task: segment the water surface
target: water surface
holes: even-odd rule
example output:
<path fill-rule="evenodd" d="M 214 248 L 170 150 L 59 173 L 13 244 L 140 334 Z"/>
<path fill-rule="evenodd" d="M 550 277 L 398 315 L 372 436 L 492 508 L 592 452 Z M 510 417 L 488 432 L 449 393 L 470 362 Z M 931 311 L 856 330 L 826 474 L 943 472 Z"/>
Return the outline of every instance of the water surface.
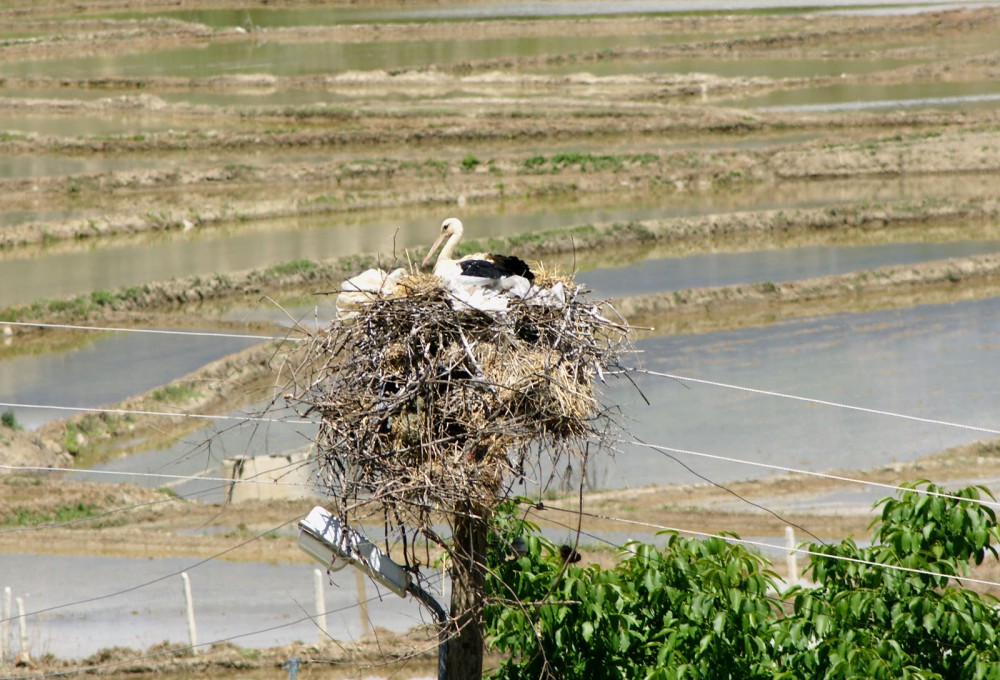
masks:
<path fill-rule="evenodd" d="M 779 0 L 576 0 L 572 2 L 565 1 L 484 3 L 470 4 L 455 3 L 445 6 L 416 3 L 414 7 L 396 8 L 258 8 L 243 10 L 193 10 L 158 13 L 159 15 L 218 28 L 254 26 L 264 28 L 370 22 L 489 20 L 510 18 L 589 17 L 609 15 L 744 12 L 765 13 L 779 11 L 856 11 L 860 8 L 875 7 L 874 11 L 885 14 L 910 13 L 967 7 L 993 6 L 996 2 L 916 2 L 908 0 Z M 121 17 L 142 18 L 142 14 L 117 14 Z"/>
<path fill-rule="evenodd" d="M 34 355 L 23 355 L 0 361 L 0 402 L 90 408 L 102 407 L 151 390 L 198 369 L 215 360 L 251 346 L 260 341 L 231 338 L 139 334 L 133 333 L 94 334 L 92 342 L 67 351 Z M 32 429 L 47 421 L 72 416 L 73 412 L 44 409 L 13 409 L 19 422 L 27 428 Z M 177 410 L 166 405 L 162 410 L 172 412 Z"/>
<path fill-rule="evenodd" d="M 943 82 L 871 85 L 850 83 L 772 91 L 768 94 L 744 99 L 734 103 L 740 106 L 776 111 L 824 111 L 909 108 L 932 108 L 995 107 L 1000 105 L 1000 82 L 963 82 L 953 83 Z"/>
<path fill-rule="evenodd" d="M 991 369 L 1000 359 L 1000 298 L 859 314 L 843 314 L 782 322 L 766 327 L 693 336 L 660 337 L 640 342 L 642 366 L 656 371 L 998 430 L 996 405 L 1000 402 L 1000 388 Z M 986 433 L 801 402 L 647 375 L 636 381 L 652 405 L 647 407 L 629 385 L 619 384 L 607 393 L 633 422 L 632 431 L 642 441 L 674 448 L 808 470 L 868 469 L 900 461 L 907 461 L 954 446 L 992 437 Z M 773 472 L 757 467 L 681 454 L 665 455 L 627 444 L 614 460 L 595 474 L 603 486 L 640 486 L 651 483 L 727 481 L 765 477 Z"/>
<path fill-rule="evenodd" d="M 124 646 L 142 650 L 163 641 L 187 645 L 188 637 L 181 571 L 189 572 L 199 644 L 227 640 L 244 647 L 267 647 L 320 640 L 320 633 L 310 616 L 316 615 L 313 565 L 242 563 L 213 560 L 202 563 L 197 558 L 146 559 L 20 554 L 0 554 L 5 585 L 24 601 L 28 613 L 56 606 L 52 611 L 28 617 L 30 649 L 35 659 L 49 653 L 68 658 L 84 658 L 105 647 Z M 336 640 L 353 640 L 367 633 L 372 625 L 399 632 L 432 621 L 412 598 L 403 599 L 367 581 L 363 596 L 359 593 L 354 573 L 349 569 L 323 577 L 328 631 Z M 369 623 L 363 624 L 358 604 L 362 597 L 368 601 Z M 230 540 L 233 546 L 246 539 L 235 537 Z"/>
<path fill-rule="evenodd" d="M 192 47 L 172 48 L 107 56 L 0 63 L 0 75 L 25 78 L 42 76 L 75 79 L 118 77 L 174 76 L 196 78 L 240 74 L 271 74 L 277 76 L 299 76 L 357 71 L 411 69 L 422 66 L 445 65 L 504 57 L 576 52 L 626 47 L 652 46 L 680 38 L 674 36 L 598 36 L 586 38 L 575 37 L 511 38 L 468 40 L 410 41 L 363 43 L 286 43 L 261 41 L 218 42 Z"/>
<path fill-rule="evenodd" d="M 711 287 L 756 282 L 781 282 L 828 275 L 834 275 L 892 265 L 914 264 L 955 257 L 966 257 L 1000 251 L 1000 241 L 956 241 L 939 243 L 895 243 L 860 246 L 814 246 L 756 251 L 752 253 L 711 253 L 642 261 L 619 267 L 597 269 L 580 273 L 576 278 L 602 297 L 619 297 L 687 288 Z"/>

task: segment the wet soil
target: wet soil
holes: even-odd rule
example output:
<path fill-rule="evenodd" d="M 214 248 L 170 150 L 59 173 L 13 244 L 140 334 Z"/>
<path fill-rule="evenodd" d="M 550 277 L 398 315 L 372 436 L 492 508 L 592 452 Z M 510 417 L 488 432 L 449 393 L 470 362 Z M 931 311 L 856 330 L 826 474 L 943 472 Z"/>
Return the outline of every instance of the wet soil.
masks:
<path fill-rule="evenodd" d="M 752 15 L 370 24 L 227 31 L 153 16 L 157 10 L 235 6 L 219 1 L 65 3 L 13 1 L 1 8 L 0 68 L 30 62 L 219 43 L 379 42 L 562 36 L 691 34 L 692 38 L 659 46 L 494 58 L 406 68 L 284 77 L 264 74 L 201 77 L 97 75 L 74 79 L 43 75 L 0 75 L 0 113 L 64 119 L 61 130 L 0 132 L 0 155 L 21 160 L 48 153 L 68 158 L 153 160 L 153 166 L 77 173 L 12 173 L 0 178 L 3 211 L 57 215 L 8 221 L 0 231 L 2 257 L 32 258 L 51 249 L 101 247 L 128 239 L 166 238 L 194 230 L 230 229 L 272 218 L 379 210 L 423 210 L 433 222 L 467 204 L 499 210 L 513 201 L 599 201 L 623 195 L 695 195 L 705 200 L 749 186 L 904 177 L 987 179 L 972 196 L 739 213 L 618 224 L 600 224 L 480 244 L 564 264 L 589 258 L 630 257 L 659 248 L 692 252 L 763 247 L 799 242 L 863 242 L 900 235 L 945 238 L 956 222 L 986 238 L 997 230 L 1000 168 L 1000 111 L 987 107 L 952 110 L 927 108 L 854 113 L 768 111 L 730 107 L 731 98 L 822 85 L 981 82 L 1000 77 L 1000 51 L 982 48 L 1000 35 L 1000 10 L 990 8 L 884 17 Z M 222 506 L 185 502 L 166 491 L 79 483 L 50 475 L 0 475 L 0 552 L 306 561 L 289 534 L 258 542 L 256 535 L 294 524 L 312 503 L 262 500 Z M 656 333 L 697 332 L 768 323 L 784 317 L 996 296 L 1000 291 L 1000 258 L 987 256 L 794 282 L 680 291 L 613 301 L 636 326 L 656 327 Z M 658 527 L 693 526 L 777 537 L 790 522 L 824 537 L 865 536 L 873 515 L 869 502 L 801 511 L 796 501 L 844 491 L 836 480 L 783 476 L 728 486 L 659 487 L 588 495 L 584 506 L 591 514 L 634 520 L 634 538 L 651 535 Z M 75 306 L 48 301 L 0 311 L 5 320 L 96 321 L 187 327 L 200 323 L 208 308 L 246 298 L 334 290 L 341 279 L 375 261 L 375 253 L 317 259 L 303 269 L 242 272 L 149 284 Z M 196 658 L 170 652 L 111 651 L 91 664 L 117 663 L 101 672 L 249 674 L 279 668 L 291 655 L 355 672 L 384 660 L 387 650 L 433 662 L 433 642 L 383 633 L 357 648 L 243 650 L 221 647 Z M 911 66 L 836 77 L 726 77 L 698 73 L 598 76 L 586 72 L 598 63 L 641 64 L 675 58 L 867 59 L 888 56 L 913 62 Z M 274 349 L 266 346 L 235 356 L 177 382 L 224 385 L 166 405 L 145 394 L 120 406 L 131 409 L 225 411 L 274 390 Z M 926 476 L 944 484 L 1000 474 L 996 445 L 984 442 L 908 464 L 841 474 L 887 485 Z M 162 436 L 176 436 L 191 426 L 171 418 L 103 419 L 88 426 L 92 461 Z M 67 466 L 66 434 L 84 415 L 31 434 L 0 429 L 0 451 L 5 465 Z M 193 94 L 239 96 L 280 92 L 341 93 L 347 104 L 202 104 Z M 90 115 L 126 121 L 114 134 L 76 134 L 73 121 Z M 15 353 L 58 341 L 61 334 L 13 327 Z M 535 512 L 542 525 L 576 524 L 565 498 Z M 621 531 L 619 522 L 587 516 L 584 530 Z M 128 118 L 163 121 L 163 131 L 136 133 Z M 81 520 L 56 520 L 67 506 L 89 509 Z M 753 139 L 791 132 L 802 137 L 752 144 Z M 608 564 L 611 553 L 591 549 L 586 558 Z M 552 75 L 552 67 L 579 69 L 575 75 Z M 103 15 L 125 11 L 139 16 L 112 20 Z M 773 514 L 737 501 L 754 498 Z M 63 670 L 62 661 L 49 659 L 44 667 Z"/>

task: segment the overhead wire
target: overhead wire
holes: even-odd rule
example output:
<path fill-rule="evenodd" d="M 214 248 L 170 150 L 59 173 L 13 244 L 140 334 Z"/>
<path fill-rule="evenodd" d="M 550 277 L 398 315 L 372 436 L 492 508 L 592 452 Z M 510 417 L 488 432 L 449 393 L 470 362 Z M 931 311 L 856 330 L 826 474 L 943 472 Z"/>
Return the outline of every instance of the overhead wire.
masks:
<path fill-rule="evenodd" d="M 241 416 L 206 414 L 113 408 L 85 407 L 45 404 L 33 404 L 9 402 L 0 402 L 0 407 L 47 410 L 55 410 L 94 413 L 114 415 L 130 415 L 164 417 L 178 417 L 225 421 L 238 421 L 246 423 L 255 423 L 259 422 L 268 423 L 301 424 L 319 424 L 315 421 L 300 419 L 268 418 L 261 416 Z"/>
<path fill-rule="evenodd" d="M 63 671 L 54 671 L 31 675 L 0 676 L 0 680 L 29 680 L 58 677 L 62 677 L 84 673 L 93 673 L 125 664 L 153 659 L 164 656 L 177 654 L 215 645 L 294 626 L 306 621 L 315 621 L 319 616 L 306 614 L 298 619 L 256 630 L 237 634 L 195 645 L 184 645 L 172 647 L 165 650 L 105 663 L 79 667 Z M 326 615 L 341 613 L 372 603 L 382 598 L 382 594 L 378 593 L 372 596 L 349 605 L 326 611 Z M 441 578 L 434 576 L 437 580 Z"/>
<path fill-rule="evenodd" d="M 116 591 L 84 598 L 70 602 L 46 607 L 25 613 L 24 617 L 33 616 L 111 598 L 137 591 L 155 584 L 177 576 L 186 571 L 194 569 L 235 551 L 294 522 L 298 521 L 301 517 L 297 516 L 280 524 L 209 556 L 180 569 Z M 8 619 L 0 619 L 0 623 L 13 620 L 20 617 L 19 615 Z"/>
<path fill-rule="evenodd" d="M 994 500 L 972 499 L 944 492 L 937 492 L 919 488 L 914 488 L 869 480 L 856 479 L 849 477 L 753 461 L 726 456 L 711 454 L 684 449 L 669 447 L 635 440 L 626 443 L 631 445 L 648 448 L 665 454 L 669 452 L 758 467 L 794 474 L 860 485 L 877 487 L 899 492 L 910 492 L 949 499 L 966 501 L 982 505 L 1000 508 L 1000 502 Z"/>
<path fill-rule="evenodd" d="M 649 443 L 637 440 L 632 440 L 624 443 L 646 448 L 665 454 L 674 453 L 775 470 L 792 474 L 797 474 L 862 486 L 876 487 L 895 492 L 907 492 L 948 499 L 959 500 L 990 507 L 1000 507 L 1000 501 L 984 499 L 972 499 L 954 494 L 863 479 L 759 462 Z M 218 482 L 225 485 L 238 484 L 251 484 L 277 486 L 313 487 L 312 483 L 286 482 L 278 480 L 261 480 L 249 478 L 208 477 L 204 475 L 184 475 L 133 471 L 95 470 L 75 468 L 35 466 L 20 466 L 0 464 L 0 470 L 15 472 L 58 472 L 68 474 L 80 474 L 188 481 Z M 729 489 L 691 470 L 710 483 L 729 491 Z M 750 504 L 755 504 L 735 494 Z M 668 457 L 683 465 L 672 456 Z"/>
<path fill-rule="evenodd" d="M 36 322 L 2 321 L 0 325 L 18 327 L 33 327 L 49 329 L 70 330 L 79 330 L 101 332 L 112 332 L 171 335 L 194 337 L 209 337 L 233 339 L 243 339 L 261 341 L 278 341 L 301 342 L 303 338 L 294 338 L 287 336 L 279 336 L 241 333 L 230 333 L 218 331 L 187 331 L 172 329 L 159 329 L 117 326 L 93 326 Z"/>
<path fill-rule="evenodd" d="M 834 555 L 797 547 L 782 546 L 752 539 L 746 539 L 728 535 L 666 526 L 639 520 L 612 517 L 575 509 L 566 509 L 548 505 L 530 507 L 536 514 L 543 510 L 552 510 L 569 514 L 579 514 L 601 520 L 616 522 L 706 538 L 718 538 L 727 542 L 771 549 L 785 553 L 792 552 L 809 556 L 860 564 L 871 567 L 888 569 L 896 571 L 939 578 L 943 576 L 965 582 L 996 588 L 1000 588 L 1000 582 L 961 576 L 953 576 L 934 571 L 872 561 L 841 555 Z M 620 549 L 628 548 L 591 534 L 587 535 Z M 575 529 L 571 525 L 555 522 L 549 518 L 544 518 L 568 529 Z"/>
<path fill-rule="evenodd" d="M 682 383 L 689 382 L 761 395 L 792 400 L 925 423 L 993 434 L 1000 434 L 1000 430 L 826 400 L 644 369 L 630 369 L 634 372 L 676 380 Z M 762 463 L 634 441 L 628 443 L 659 451 L 698 456 L 792 473 L 804 474 L 839 481 L 897 490 L 909 491 L 973 502 L 977 501 L 946 494 L 839 476 Z M 313 421 L 212 415 L 117 409 L 106 409 L 0 402 L 3 407 L 83 411 L 103 413 L 198 418 L 298 424 L 317 424 Z M 21 322 L 6 322 L 10 325 L 17 325 L 113 332 L 139 332 L 195 336 L 208 336 L 257 340 L 280 340 L 301 341 L 299 338 L 242 334 L 178 331 L 113 327 L 76 326 L 67 324 L 48 324 Z M 617 521 L 699 536 L 714 536 L 703 532 L 666 527 L 645 522 L 600 516 L 580 510 L 582 514 L 612 521 Z M 132 591 L 178 574 L 178 572 L 115 593 L 82 600 L 58 607 L 72 606 Z M 837 557 L 850 561 L 936 576 L 941 574 L 891 565 L 877 564 L 851 558 Z M 788 547 L 722 536 L 727 540 L 787 551 Z M 150 473 L 119 473 L 115 471 L 99 471 L 108 474 L 124 474 L 168 478 L 189 478 L 185 476 Z M 240 547 L 265 534 L 261 534 L 195 564 L 192 568 Z M 1000 583 L 976 579 L 963 579 L 972 582 L 1000 588 Z M 236 480 L 202 477 L 202 481 L 217 481 L 231 484 Z M 820 555 L 804 549 L 794 549 L 798 552 L 809 555 Z M 29 613 L 33 615 L 54 609 L 50 608 Z M 250 480 L 238 480 L 253 483 L 276 483 Z M 999 505 L 995 502 L 979 501 L 985 505 Z M 72 468 L 59 470 L 75 472 Z"/>
<path fill-rule="evenodd" d="M 0 530 L 0 535 L 4 534 L 67 527 L 75 524 L 91 522 L 114 514 L 159 504 L 184 500 L 231 488 L 235 484 L 243 484 L 276 485 L 315 488 L 314 484 L 254 479 L 263 475 L 274 473 L 277 468 L 260 472 L 248 478 L 212 478 L 195 475 L 182 476 L 157 473 L 150 473 L 115 471 L 104 471 L 69 468 L 46 468 L 38 466 L 13 466 L 0 464 L 0 470 L 15 471 L 50 472 L 100 474 L 119 476 L 135 476 L 157 478 L 176 478 L 186 481 L 197 481 L 220 482 L 218 485 L 182 494 L 174 492 L 168 497 L 109 509 L 103 512 L 72 519 L 64 522 L 12 527 Z M 301 465 L 301 463 L 290 463 L 286 468 Z"/>
<path fill-rule="evenodd" d="M 1000 435 L 1000 430 L 961 423 L 912 415 L 880 409 L 872 408 L 769 390 L 685 376 L 639 368 L 630 368 L 629 371 L 671 379 L 682 383 L 689 382 L 765 396 L 793 400 L 818 405 L 827 406 L 930 424 Z"/>
<path fill-rule="evenodd" d="M 772 397 L 792 400 L 879 415 L 944 426 L 1000 435 L 1000 429 L 990 428 L 951 421 L 914 415 L 794 394 L 658 371 L 637 367 L 629 367 L 625 372 L 642 374 L 671 379 L 682 383 L 694 383 Z M 270 340 L 300 342 L 306 339 L 286 336 L 244 334 L 204 331 L 187 331 L 167 329 L 150 329 L 121 326 L 92 326 L 35 322 L 24 322 L 4 321 L 2 325 L 108 332 L 150 333 L 168 335 L 213 337 L 255 340 Z M 0 406 L 6 406 L 30 408 L 61 408 L 56 406 L 43 406 L 0 403 Z M 99 412 L 97 409 L 85 409 Z"/>

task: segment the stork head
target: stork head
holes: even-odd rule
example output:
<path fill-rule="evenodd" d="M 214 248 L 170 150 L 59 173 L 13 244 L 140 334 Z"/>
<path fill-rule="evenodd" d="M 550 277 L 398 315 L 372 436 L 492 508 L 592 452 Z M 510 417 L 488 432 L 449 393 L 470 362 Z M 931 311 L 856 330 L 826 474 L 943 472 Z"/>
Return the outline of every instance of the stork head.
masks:
<path fill-rule="evenodd" d="M 457 218 L 451 217 L 444 220 L 441 226 L 438 236 L 432 245 L 422 263 L 422 266 L 427 266 L 436 250 L 446 241 L 452 244 L 452 248 L 442 252 L 442 256 L 446 255 L 451 256 L 451 250 L 463 234 L 463 223 Z"/>

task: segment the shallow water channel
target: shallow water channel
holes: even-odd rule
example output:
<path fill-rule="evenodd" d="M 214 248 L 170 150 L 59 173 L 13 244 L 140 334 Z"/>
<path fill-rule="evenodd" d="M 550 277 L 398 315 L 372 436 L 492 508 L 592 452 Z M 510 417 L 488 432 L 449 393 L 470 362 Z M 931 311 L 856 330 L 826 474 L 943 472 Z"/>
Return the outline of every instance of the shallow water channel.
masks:
<path fill-rule="evenodd" d="M 649 375 L 636 380 L 651 405 L 645 406 L 631 385 L 619 384 L 608 391 L 609 399 L 622 405 L 638 441 L 754 463 L 812 470 L 866 469 L 915 458 L 953 446 L 996 436 L 992 433 L 921 421 L 925 418 L 997 431 L 996 405 L 1000 402 L 1000 388 L 988 367 L 1000 361 L 1000 299 L 855 314 L 843 314 L 781 322 L 765 327 L 692 336 L 659 337 L 641 342 L 640 365 L 652 371 L 907 415 L 903 418 Z M 614 461 L 595 473 L 595 482 L 602 486 L 631 486 L 647 483 L 724 481 L 763 477 L 775 471 L 753 465 L 677 452 L 662 453 L 627 443 Z"/>
<path fill-rule="evenodd" d="M 853 0 L 848 3 L 837 0 L 575 0 L 538 2 L 532 1 L 481 3 L 452 3 L 447 6 L 419 3 L 403 8 L 256 8 L 252 10 L 204 10 L 168 12 L 164 15 L 184 21 L 204 24 L 216 29 L 245 25 L 248 21 L 261 28 L 379 22 L 558 17 L 590 17 L 607 15 L 731 12 L 746 11 L 759 12 L 797 10 L 824 11 L 849 7 L 854 11 L 874 5 L 880 13 L 897 13 L 923 11 L 937 11 L 948 8 L 983 6 L 991 2 L 959 0 L 931 3 L 908 0 Z M 134 19 L 143 15 L 115 15 Z"/>

